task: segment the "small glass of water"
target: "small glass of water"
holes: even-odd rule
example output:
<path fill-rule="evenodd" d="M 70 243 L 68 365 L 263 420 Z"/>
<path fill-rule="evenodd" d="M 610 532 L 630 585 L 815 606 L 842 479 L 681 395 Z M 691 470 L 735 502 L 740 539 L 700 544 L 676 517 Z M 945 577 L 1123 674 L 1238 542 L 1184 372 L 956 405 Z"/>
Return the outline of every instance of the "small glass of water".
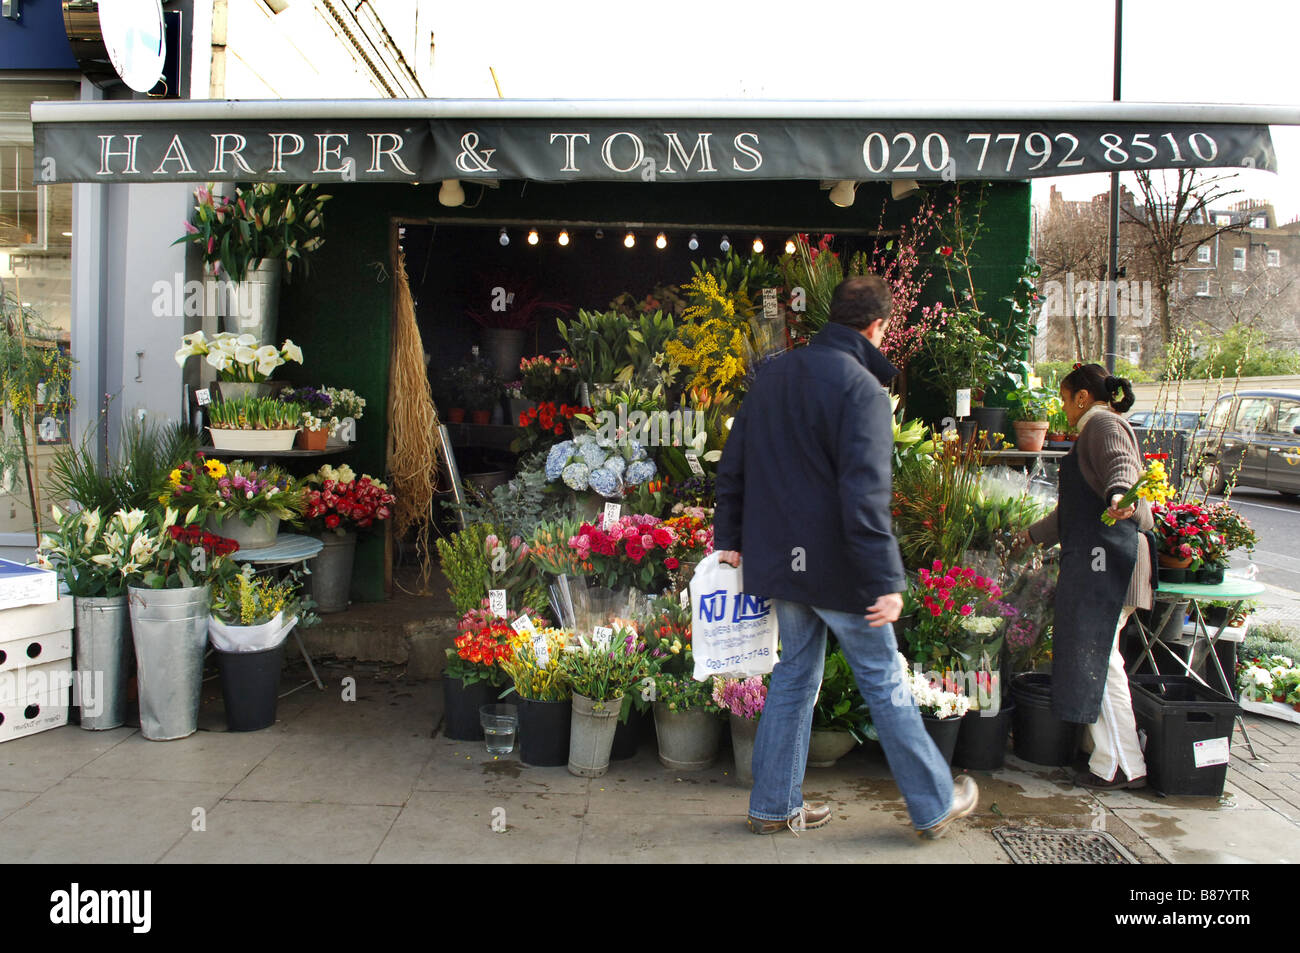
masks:
<path fill-rule="evenodd" d="M 488 704 L 480 707 L 480 717 L 487 752 L 493 756 L 509 755 L 514 749 L 518 720 L 517 706 L 508 704 Z"/>

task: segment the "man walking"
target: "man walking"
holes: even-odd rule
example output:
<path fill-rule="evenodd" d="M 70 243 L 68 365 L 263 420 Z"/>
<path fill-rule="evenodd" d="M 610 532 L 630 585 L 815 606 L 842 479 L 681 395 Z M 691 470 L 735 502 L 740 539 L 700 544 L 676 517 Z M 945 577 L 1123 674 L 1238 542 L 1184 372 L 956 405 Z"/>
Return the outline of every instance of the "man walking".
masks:
<path fill-rule="evenodd" d="M 743 553 L 746 593 L 773 598 L 781 645 L 755 743 L 748 825 L 757 834 L 819 827 L 831 821 L 830 805 L 802 801 L 802 786 L 814 706 L 822 678 L 828 628 L 834 633 L 850 665 L 915 828 L 925 837 L 938 838 L 952 820 L 970 813 L 978 799 L 975 783 L 965 774 L 954 787 L 949 768 L 926 732 L 909 690 L 903 690 L 892 623 L 899 616 L 906 579 L 890 519 L 892 480 L 892 416 L 886 386 L 898 372 L 879 351 L 893 304 L 889 285 L 876 275 L 845 279 L 833 292 L 829 322 L 806 347 L 778 357 L 760 373 L 735 417 L 718 473 L 715 542 L 721 560 L 738 567 Z"/>

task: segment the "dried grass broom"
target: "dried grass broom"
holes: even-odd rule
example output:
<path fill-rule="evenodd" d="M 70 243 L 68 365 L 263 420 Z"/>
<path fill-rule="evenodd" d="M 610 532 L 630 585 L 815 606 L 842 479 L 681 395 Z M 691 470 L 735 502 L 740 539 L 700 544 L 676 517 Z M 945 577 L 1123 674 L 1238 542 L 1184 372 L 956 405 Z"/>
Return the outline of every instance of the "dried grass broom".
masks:
<path fill-rule="evenodd" d="M 394 529 L 399 538 L 416 527 L 415 542 L 420 561 L 421 595 L 428 595 L 432 570 L 432 556 L 429 541 L 434 496 L 439 491 L 437 475 L 441 472 L 439 424 L 426 369 L 424 351 L 408 281 L 404 255 L 399 253 L 396 277 L 398 294 L 389 390 L 389 466 L 395 496 Z"/>

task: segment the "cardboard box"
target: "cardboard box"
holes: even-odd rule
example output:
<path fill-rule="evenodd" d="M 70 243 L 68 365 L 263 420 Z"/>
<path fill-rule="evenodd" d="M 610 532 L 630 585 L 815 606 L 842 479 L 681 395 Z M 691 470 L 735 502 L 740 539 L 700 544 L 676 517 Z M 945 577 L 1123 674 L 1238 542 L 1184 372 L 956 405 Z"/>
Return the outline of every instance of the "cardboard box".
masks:
<path fill-rule="evenodd" d="M 28 606 L 0 611 L 0 672 L 72 657 L 73 643 L 72 631 L 75 624 L 74 601 L 72 597 L 64 597 L 52 604 Z"/>
<path fill-rule="evenodd" d="M 55 572 L 0 559 L 0 610 L 23 606 L 49 604 L 58 601 L 58 578 Z"/>
<path fill-rule="evenodd" d="M 65 701 L 49 705 L 48 700 L 25 699 L 13 704 L 0 705 L 0 743 L 66 725 L 69 717 L 69 708 Z"/>
<path fill-rule="evenodd" d="M 72 658 L 65 658 L 60 660 L 0 671 L 0 708 L 12 707 L 21 703 L 28 704 L 34 702 L 47 707 L 59 703 L 68 704 L 70 690 L 72 686 Z"/>

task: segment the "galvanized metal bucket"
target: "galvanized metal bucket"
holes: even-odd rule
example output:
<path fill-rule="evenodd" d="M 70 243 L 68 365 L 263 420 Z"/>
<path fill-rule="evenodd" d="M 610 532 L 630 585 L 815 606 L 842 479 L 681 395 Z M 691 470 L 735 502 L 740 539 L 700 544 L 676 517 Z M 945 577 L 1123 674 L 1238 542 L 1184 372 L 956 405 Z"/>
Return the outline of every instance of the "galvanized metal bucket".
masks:
<path fill-rule="evenodd" d="M 196 732 L 201 693 L 203 664 L 207 643 L 207 620 L 209 612 L 209 588 L 204 586 L 175 589 L 130 588 L 128 598 L 137 662 L 141 731 L 145 739 L 162 741 L 182 738 Z"/>
<path fill-rule="evenodd" d="M 121 726 L 125 721 L 130 651 L 129 617 L 126 596 L 105 598 L 77 597 L 75 601 L 75 669 L 77 673 L 77 698 L 81 711 L 81 728 L 89 730 L 106 730 Z"/>
<path fill-rule="evenodd" d="M 316 611 L 320 613 L 342 612 L 347 609 L 357 538 L 355 532 L 348 532 L 342 535 L 329 531 L 319 535 L 324 547 L 310 563 L 311 597 L 317 604 Z"/>
<path fill-rule="evenodd" d="M 280 517 L 267 513 L 259 514 L 250 526 L 238 515 L 232 513 L 223 520 L 211 513 L 206 520 L 206 528 L 214 534 L 231 539 L 238 543 L 240 549 L 245 551 L 271 547 L 275 542 L 279 531 Z"/>
<path fill-rule="evenodd" d="M 257 338 L 256 347 L 269 344 L 280 347 L 276 332 L 281 281 L 282 263 L 277 260 L 266 259 L 247 270 L 245 281 L 223 287 L 225 292 L 222 313 L 223 330 L 237 334 L 250 334 Z"/>

